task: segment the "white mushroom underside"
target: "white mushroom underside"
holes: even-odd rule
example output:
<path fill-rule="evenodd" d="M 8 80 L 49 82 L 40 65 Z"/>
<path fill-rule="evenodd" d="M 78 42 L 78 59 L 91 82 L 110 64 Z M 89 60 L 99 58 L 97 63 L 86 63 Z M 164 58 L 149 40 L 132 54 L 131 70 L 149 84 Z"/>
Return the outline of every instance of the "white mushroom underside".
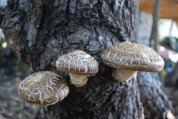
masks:
<path fill-rule="evenodd" d="M 70 73 L 69 76 L 70 74 L 71 83 L 77 87 L 81 87 L 85 85 L 86 84 L 88 80 L 88 76 L 86 75 L 78 74 L 74 74 Z"/>
<path fill-rule="evenodd" d="M 134 77 L 135 75 L 136 77 L 137 72 L 136 71 L 126 70 L 118 69 L 116 69 L 114 70 L 112 75 L 115 80 L 121 83 L 130 79 Z"/>

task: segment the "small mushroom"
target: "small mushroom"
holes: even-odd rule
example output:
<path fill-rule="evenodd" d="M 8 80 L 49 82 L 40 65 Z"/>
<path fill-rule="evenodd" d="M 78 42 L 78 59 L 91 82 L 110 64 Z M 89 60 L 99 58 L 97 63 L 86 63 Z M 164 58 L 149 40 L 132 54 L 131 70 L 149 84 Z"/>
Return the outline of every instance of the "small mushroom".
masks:
<path fill-rule="evenodd" d="M 36 104 L 44 106 L 47 106 L 52 105 L 62 100 L 67 96 L 69 92 L 69 88 L 65 80 L 60 76 L 52 72 L 48 71 L 42 71 L 40 72 L 39 72 L 32 74 L 23 80 L 19 85 L 18 90 L 21 97 L 26 101 L 30 103 Z"/>
<path fill-rule="evenodd" d="M 81 87 L 85 85 L 87 83 L 89 75 L 90 76 L 91 76 L 95 75 L 98 71 L 98 62 L 91 56 L 85 52 L 80 50 L 76 50 L 72 52 L 59 57 L 56 62 L 56 66 L 58 70 L 65 72 L 68 72 L 70 76 L 71 82 L 71 83 L 77 87 Z"/>
<path fill-rule="evenodd" d="M 131 78 L 136 75 L 136 71 L 144 71 L 155 72 L 160 71 L 163 69 L 164 65 L 164 61 L 160 55 L 158 54 L 152 49 L 151 48 L 141 44 L 132 43 L 127 41 L 111 46 L 107 48 L 106 49 L 102 54 L 101 56 L 104 63 L 105 64 L 115 69 L 113 72 L 113 78 L 119 82 L 123 82 Z"/>

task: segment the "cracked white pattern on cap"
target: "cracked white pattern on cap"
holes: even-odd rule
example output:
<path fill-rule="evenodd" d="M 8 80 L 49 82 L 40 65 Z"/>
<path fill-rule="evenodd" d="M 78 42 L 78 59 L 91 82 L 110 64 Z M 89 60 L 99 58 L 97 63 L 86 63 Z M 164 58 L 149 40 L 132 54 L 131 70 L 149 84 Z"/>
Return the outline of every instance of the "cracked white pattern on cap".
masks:
<path fill-rule="evenodd" d="M 52 72 L 48 71 L 42 71 L 33 74 L 24 79 L 19 85 L 18 89 L 19 93 L 23 99 L 27 101 L 28 102 L 35 104 L 46 106 L 52 105 L 62 100 L 67 96 L 69 92 L 69 88 L 66 82 L 63 78 Z"/>
<path fill-rule="evenodd" d="M 76 50 L 72 52 L 64 55 L 58 58 L 56 62 L 56 66 L 58 70 L 70 73 L 80 74 L 89 75 L 95 75 L 98 71 L 98 62 L 91 56 L 85 52 L 80 50 Z"/>
<path fill-rule="evenodd" d="M 116 45 L 111 46 L 107 48 L 106 49 L 101 56 L 103 61 L 105 64 L 114 68 L 131 70 L 140 71 L 149 71 L 151 72 L 156 71 L 160 71 L 163 69 L 164 65 L 164 61 L 161 56 L 152 49 L 151 48 L 141 44 L 132 43 L 127 41 L 125 42 L 123 42 Z"/>

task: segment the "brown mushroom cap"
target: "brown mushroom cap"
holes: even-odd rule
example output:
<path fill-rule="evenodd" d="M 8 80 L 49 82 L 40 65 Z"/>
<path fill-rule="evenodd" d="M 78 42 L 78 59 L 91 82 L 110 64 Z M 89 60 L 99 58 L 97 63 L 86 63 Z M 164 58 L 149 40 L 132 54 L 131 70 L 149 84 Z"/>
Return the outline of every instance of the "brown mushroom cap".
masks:
<path fill-rule="evenodd" d="M 19 93 L 23 99 L 30 103 L 37 104 L 45 106 L 52 105 L 62 100 L 67 96 L 69 92 L 69 88 L 64 79 L 61 77 L 57 75 L 52 72 L 46 71 L 42 71 L 33 74 L 24 79 L 20 84 L 18 88 L 19 89 Z"/>
<path fill-rule="evenodd" d="M 76 50 L 72 52 L 64 55 L 58 58 L 56 62 L 56 66 L 58 70 L 65 72 L 77 74 L 91 75 L 95 75 L 98 71 L 98 62 L 91 56 L 85 52 L 84 51 Z"/>
<path fill-rule="evenodd" d="M 164 65 L 164 61 L 161 56 L 152 49 L 151 48 L 144 45 L 140 44 L 133 43 L 126 41 L 113 46 L 109 47 L 103 52 L 102 57 L 103 62 L 107 65 L 117 69 L 124 69 L 138 71 L 149 71 L 151 72 L 156 71 L 160 71 L 163 69 Z"/>

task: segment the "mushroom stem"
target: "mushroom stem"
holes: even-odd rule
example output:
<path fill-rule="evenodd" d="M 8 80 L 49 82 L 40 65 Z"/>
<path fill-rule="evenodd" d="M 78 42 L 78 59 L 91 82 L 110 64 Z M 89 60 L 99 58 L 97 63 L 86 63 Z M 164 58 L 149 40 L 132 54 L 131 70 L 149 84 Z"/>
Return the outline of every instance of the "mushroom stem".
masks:
<path fill-rule="evenodd" d="M 77 87 L 81 87 L 85 85 L 87 83 L 88 79 L 88 75 L 75 74 L 71 73 L 68 75 L 70 75 L 71 83 Z"/>
<path fill-rule="evenodd" d="M 134 77 L 135 75 L 136 77 L 137 71 L 128 70 L 118 69 L 114 69 L 113 73 L 112 74 L 113 78 L 117 81 L 121 83 Z"/>

